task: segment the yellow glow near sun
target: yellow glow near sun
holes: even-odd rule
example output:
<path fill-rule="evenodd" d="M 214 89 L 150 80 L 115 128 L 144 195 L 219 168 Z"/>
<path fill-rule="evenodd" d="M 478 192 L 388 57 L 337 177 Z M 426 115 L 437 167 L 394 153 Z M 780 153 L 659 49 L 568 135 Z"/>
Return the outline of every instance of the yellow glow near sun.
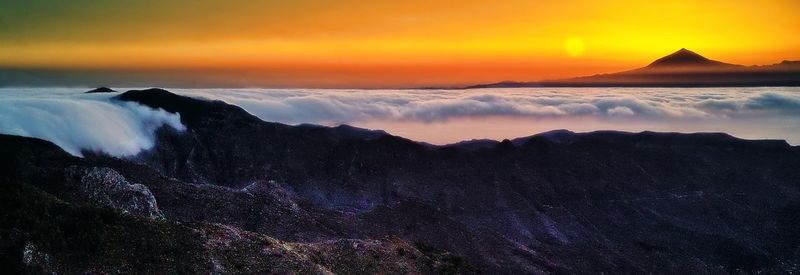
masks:
<path fill-rule="evenodd" d="M 566 51 L 569 56 L 575 58 L 579 57 L 583 55 L 585 49 L 585 45 L 583 40 L 581 38 L 577 37 L 570 37 L 565 41 L 564 46 Z"/>

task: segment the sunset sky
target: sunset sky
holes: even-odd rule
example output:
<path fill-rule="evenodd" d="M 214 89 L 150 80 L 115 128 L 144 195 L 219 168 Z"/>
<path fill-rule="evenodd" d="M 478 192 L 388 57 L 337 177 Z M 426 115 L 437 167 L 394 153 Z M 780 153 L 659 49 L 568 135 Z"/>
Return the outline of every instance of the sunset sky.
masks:
<path fill-rule="evenodd" d="M 541 80 L 617 71 L 639 67 L 681 48 L 687 48 L 713 59 L 748 65 L 777 63 L 785 59 L 800 60 L 800 1 L 493 1 L 205 1 L 54 1 L 0 1 L 0 67 L 9 70 L 44 69 L 59 71 L 116 72 L 122 79 L 128 73 L 179 79 L 203 78 L 208 83 L 221 85 L 280 87 L 409 87 L 433 85 L 458 85 L 507 80 Z"/>

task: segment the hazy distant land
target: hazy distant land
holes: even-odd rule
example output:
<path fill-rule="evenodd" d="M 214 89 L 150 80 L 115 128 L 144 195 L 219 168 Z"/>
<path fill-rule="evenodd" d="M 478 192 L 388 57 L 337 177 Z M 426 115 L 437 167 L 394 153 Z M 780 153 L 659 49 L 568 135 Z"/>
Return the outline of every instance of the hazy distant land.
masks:
<path fill-rule="evenodd" d="M 676 52 L 661 58 L 642 68 L 621 72 L 566 79 L 525 82 L 508 81 L 495 83 L 474 85 L 465 88 L 537 87 L 747 87 L 770 86 L 800 86 L 800 61 L 784 61 L 778 64 L 762 66 L 746 66 L 726 63 L 709 59 L 687 49 L 681 49 Z"/>

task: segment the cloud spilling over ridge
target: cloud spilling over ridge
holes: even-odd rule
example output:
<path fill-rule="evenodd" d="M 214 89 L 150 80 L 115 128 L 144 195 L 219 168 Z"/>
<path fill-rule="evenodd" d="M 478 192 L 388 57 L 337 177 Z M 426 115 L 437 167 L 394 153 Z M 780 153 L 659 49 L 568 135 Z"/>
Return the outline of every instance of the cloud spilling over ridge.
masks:
<path fill-rule="evenodd" d="M 255 89 L 209 90 L 194 89 L 177 91 L 186 95 L 221 100 L 238 105 L 265 120 L 287 123 L 348 123 L 378 119 L 416 121 L 427 123 L 448 121 L 453 119 L 498 116 L 540 119 L 572 117 L 590 117 L 607 120 L 623 119 L 666 120 L 724 119 L 770 115 L 800 116 L 800 90 L 789 88 L 738 88 L 666 89 L 558 88 L 536 89 L 421 90 L 271 90 Z"/>
<path fill-rule="evenodd" d="M 758 139 L 784 139 L 794 144 L 800 144 L 800 88 L 767 87 L 763 88 L 536 88 L 514 89 L 428 90 L 393 90 L 219 89 L 196 89 L 174 90 L 180 94 L 211 99 L 218 99 L 241 107 L 264 120 L 291 124 L 310 123 L 327 125 L 348 124 L 360 127 L 384 130 L 404 137 L 436 144 L 443 144 L 472 139 L 496 139 L 513 138 L 556 129 L 568 129 L 576 131 L 602 130 L 692 132 L 725 132 L 739 137 Z"/>
<path fill-rule="evenodd" d="M 74 156 L 82 156 L 81 151 L 86 150 L 106 153 L 116 156 L 130 156 L 152 147 L 155 141 L 155 131 L 165 125 L 181 131 L 186 128 L 181 124 L 179 115 L 129 102 L 111 100 L 112 94 L 77 94 L 73 91 L 20 90 L 4 89 L 0 92 L 0 133 L 38 138 L 50 141 Z"/>

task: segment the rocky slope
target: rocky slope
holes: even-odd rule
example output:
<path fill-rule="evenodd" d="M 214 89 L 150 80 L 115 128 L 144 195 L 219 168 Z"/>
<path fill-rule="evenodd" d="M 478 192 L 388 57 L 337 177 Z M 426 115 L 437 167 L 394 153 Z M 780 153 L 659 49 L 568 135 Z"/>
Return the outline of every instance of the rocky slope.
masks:
<path fill-rule="evenodd" d="M 156 147 L 131 159 L 117 159 L 87 152 L 85 158 L 73 158 L 48 142 L 4 135 L 0 138 L 1 176 L 12 213 L 2 224 L 2 262 L 20 269 L 103 272 L 118 268 L 128 272 L 140 266 L 154 272 L 170 272 L 170 264 L 180 261 L 179 269 L 200 272 L 233 272 L 286 271 L 324 273 L 586 273 L 715 273 L 798 272 L 800 261 L 800 168 L 800 150 L 781 141 L 748 141 L 721 134 L 696 134 L 599 132 L 578 134 L 562 130 L 510 141 L 439 147 L 425 145 L 383 133 L 343 127 L 290 126 L 262 121 L 235 106 L 174 95 L 161 89 L 124 92 L 116 98 L 179 113 L 188 130 L 181 133 L 161 128 Z M 79 228 L 92 242 L 79 250 L 53 245 Z M 73 260 L 83 254 L 109 258 L 93 264 Z M 150 244 L 167 243 L 155 256 L 143 256 Z"/>
<path fill-rule="evenodd" d="M 0 165 L 0 210 L 0 264 L 5 272 L 38 274 L 109 273 L 201 273 L 248 273 L 356 274 L 371 273 L 399 274 L 416 273 L 470 273 L 475 271 L 461 258 L 442 251 L 421 250 L 419 245 L 394 237 L 367 239 L 342 238 L 297 242 L 281 240 L 259 232 L 290 232 L 314 235 L 315 228 L 330 236 L 329 231 L 314 221 L 323 218 L 324 211 L 309 213 L 285 194 L 269 185 L 238 190 L 214 186 L 198 186 L 162 176 L 151 169 L 128 161 L 98 156 L 81 159 L 70 156 L 51 143 L 28 138 L 0 135 Z M 148 187 L 128 180 L 147 182 Z M 293 235 L 295 239 L 310 239 Z"/>

